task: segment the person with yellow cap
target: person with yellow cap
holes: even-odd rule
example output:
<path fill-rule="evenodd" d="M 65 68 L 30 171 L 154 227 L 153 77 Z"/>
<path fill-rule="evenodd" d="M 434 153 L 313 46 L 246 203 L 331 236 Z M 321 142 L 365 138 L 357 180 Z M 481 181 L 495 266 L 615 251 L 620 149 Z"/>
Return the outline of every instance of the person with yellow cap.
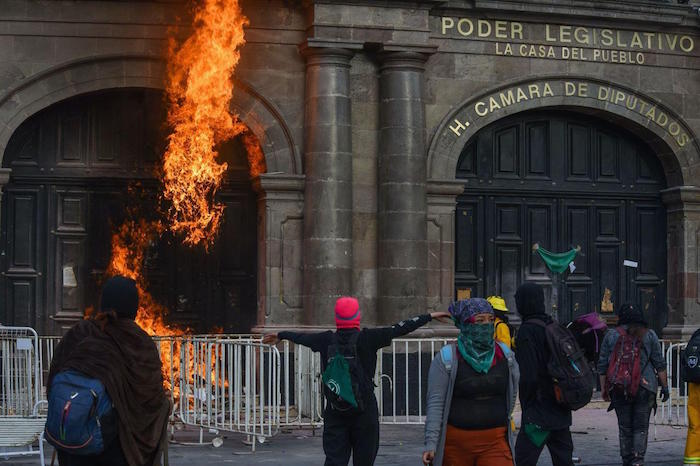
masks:
<path fill-rule="evenodd" d="M 512 349 L 512 337 L 508 323 L 509 321 L 507 314 L 508 310 L 504 299 L 499 296 L 491 296 L 486 299 L 491 305 L 495 314 L 495 339 L 503 343 Z"/>

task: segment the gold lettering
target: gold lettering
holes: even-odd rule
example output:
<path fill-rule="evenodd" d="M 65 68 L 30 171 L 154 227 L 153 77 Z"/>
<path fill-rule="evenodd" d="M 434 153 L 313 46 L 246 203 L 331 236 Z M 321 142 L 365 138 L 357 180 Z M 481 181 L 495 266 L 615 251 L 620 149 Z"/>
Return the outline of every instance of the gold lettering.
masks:
<path fill-rule="evenodd" d="M 442 17 L 442 34 L 445 35 L 448 29 L 452 29 L 454 26 L 454 19 L 449 17 Z"/>
<path fill-rule="evenodd" d="M 562 53 L 562 59 L 566 59 L 566 60 L 570 59 L 570 51 L 569 47 L 562 47 L 561 51 Z"/>
<path fill-rule="evenodd" d="M 680 46 L 681 50 L 687 53 L 693 52 L 694 48 L 694 39 L 691 37 L 685 35 L 680 37 Z"/>
<path fill-rule="evenodd" d="M 639 111 L 641 115 L 642 114 L 643 114 L 645 110 L 646 106 L 647 108 L 647 103 L 641 100 L 640 99 L 640 104 L 641 106 Z"/>
<path fill-rule="evenodd" d="M 647 48 L 651 49 L 652 48 L 653 48 L 652 44 L 652 40 L 655 35 L 654 33 L 645 32 L 642 34 L 646 37 L 647 41 Z"/>
<path fill-rule="evenodd" d="M 517 97 L 516 99 L 518 103 L 522 100 L 528 100 L 528 98 L 527 96 L 519 86 L 517 89 Z"/>
<path fill-rule="evenodd" d="M 677 137 L 677 142 L 680 147 L 684 147 L 689 141 L 689 137 L 686 133 L 682 133 L 678 139 Z"/>
<path fill-rule="evenodd" d="M 521 56 L 526 56 L 527 54 L 527 45 L 525 44 L 521 44 L 519 48 L 519 52 Z"/>
<path fill-rule="evenodd" d="M 650 119 L 653 120 L 655 120 L 656 114 L 656 110 L 654 106 L 653 106 L 646 112 L 645 116 Z"/>
<path fill-rule="evenodd" d="M 488 111 L 484 102 L 477 102 L 474 107 L 476 114 L 483 117 L 483 116 L 487 115 Z"/>
<path fill-rule="evenodd" d="M 626 94 L 618 90 L 616 90 L 614 94 L 614 103 L 619 105 L 620 103 L 625 101 L 626 98 Z"/>
<path fill-rule="evenodd" d="M 544 84 L 543 97 L 552 96 L 554 96 L 554 94 L 550 85 L 548 82 L 545 82 Z"/>
<path fill-rule="evenodd" d="M 511 39 L 513 39 L 517 38 L 523 40 L 522 24 L 518 22 L 514 22 L 512 23 L 511 24 Z"/>
<path fill-rule="evenodd" d="M 679 133 L 680 135 L 680 127 L 678 123 L 676 122 L 672 122 L 668 127 L 669 134 L 670 133 L 673 137 L 678 136 Z"/>
<path fill-rule="evenodd" d="M 560 26 L 559 29 L 559 37 L 561 42 L 564 43 L 571 43 L 571 26 Z"/>
<path fill-rule="evenodd" d="M 573 96 L 576 92 L 576 87 L 575 83 L 566 81 L 564 84 L 565 84 L 565 95 L 568 96 Z"/>
<path fill-rule="evenodd" d="M 600 86 L 598 90 L 598 99 L 604 101 L 608 99 L 610 91 L 610 89 L 606 87 Z"/>
<path fill-rule="evenodd" d="M 588 84 L 586 83 L 579 83 L 578 92 L 578 96 L 581 97 L 587 97 L 588 95 Z"/>
<path fill-rule="evenodd" d="M 675 34 L 671 35 L 667 34 L 665 34 L 667 44 L 668 44 L 671 51 L 675 51 L 676 45 L 678 40 L 678 36 Z"/>
<path fill-rule="evenodd" d="M 630 95 L 627 100 L 625 106 L 630 110 L 634 110 L 635 107 L 636 109 L 637 102 L 637 98 L 636 96 L 632 96 Z"/>
<path fill-rule="evenodd" d="M 624 42 L 623 43 L 621 31 L 619 30 L 616 31 L 617 42 L 617 46 L 620 47 L 627 47 L 628 44 Z"/>
<path fill-rule="evenodd" d="M 501 103 L 503 107 L 506 107 L 515 103 L 515 98 L 512 90 L 508 90 L 506 93 L 502 92 L 500 93 L 500 97 Z"/>
<path fill-rule="evenodd" d="M 490 36 L 491 34 L 491 25 L 488 21 L 484 20 L 478 20 L 478 37 L 482 37 L 486 38 Z"/>
<path fill-rule="evenodd" d="M 634 32 L 632 36 L 632 39 L 630 44 L 630 48 L 634 48 L 635 47 L 639 48 L 643 48 L 643 44 L 642 43 L 641 38 L 638 32 Z"/>
<path fill-rule="evenodd" d="M 545 26 L 545 40 L 549 42 L 555 42 L 557 41 L 556 37 L 552 37 L 550 31 L 550 26 L 551 25 L 547 24 Z"/>
<path fill-rule="evenodd" d="M 506 30 L 507 22 L 503 21 L 496 20 L 494 29 L 495 29 L 495 37 L 503 39 L 507 38 Z"/>
<path fill-rule="evenodd" d="M 449 126 L 449 129 L 453 131 L 458 137 L 461 135 L 461 131 L 466 130 L 466 129 L 469 124 L 467 121 L 466 126 L 456 119 L 454 119 L 454 121 L 455 125 L 453 125 Z"/>
<path fill-rule="evenodd" d="M 643 64 L 645 60 L 644 55 L 643 53 L 639 52 L 638 52 L 636 56 L 636 63 L 639 64 Z"/>
<path fill-rule="evenodd" d="M 556 55 L 553 47 L 551 46 L 549 46 L 547 56 L 549 58 L 556 58 Z"/>
<path fill-rule="evenodd" d="M 600 49 L 594 49 L 593 52 L 593 61 L 597 61 L 600 57 Z"/>
<path fill-rule="evenodd" d="M 605 46 L 611 46 L 614 42 L 612 30 L 608 29 L 605 29 L 601 30 L 601 44 Z"/>
<path fill-rule="evenodd" d="M 574 37 L 576 41 L 577 42 L 581 44 L 590 44 L 590 36 L 587 28 L 583 27 L 578 27 L 574 29 Z"/>
<path fill-rule="evenodd" d="M 489 100 L 489 112 L 493 112 L 495 110 L 501 109 L 501 107 L 498 103 L 494 97 L 490 97 Z"/>
<path fill-rule="evenodd" d="M 463 18 L 458 21 L 457 25 L 457 29 L 460 35 L 465 36 L 469 36 L 473 33 L 474 29 L 474 24 L 469 18 Z M 467 27 L 467 29 L 464 28 L 465 24 Z"/>
<path fill-rule="evenodd" d="M 532 84 L 528 86 L 528 88 L 530 99 L 535 98 L 532 96 L 536 96 L 538 98 L 540 97 L 539 88 L 537 84 Z"/>
<path fill-rule="evenodd" d="M 665 127 L 668 123 L 668 116 L 664 113 L 659 111 L 658 118 L 655 120 L 657 124 L 663 127 Z"/>

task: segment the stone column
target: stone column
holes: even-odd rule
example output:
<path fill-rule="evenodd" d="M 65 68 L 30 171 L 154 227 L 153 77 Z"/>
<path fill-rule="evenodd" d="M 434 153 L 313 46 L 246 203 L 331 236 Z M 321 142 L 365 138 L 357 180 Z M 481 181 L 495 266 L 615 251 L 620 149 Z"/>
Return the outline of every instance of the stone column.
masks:
<path fill-rule="evenodd" d="M 385 52 L 380 55 L 380 86 L 378 192 L 378 323 L 387 324 L 409 316 L 426 312 L 427 235 L 426 212 L 426 158 L 423 73 L 426 55 L 412 52 Z"/>
<path fill-rule="evenodd" d="M 338 297 L 352 292 L 352 169 L 351 112 L 349 81 L 350 61 L 354 53 L 344 49 L 306 46 L 302 49 L 307 61 L 305 97 L 305 148 L 304 152 L 305 170 L 304 249 L 304 300 L 305 324 L 315 326 L 335 326 L 333 311 L 335 301 Z"/>
<path fill-rule="evenodd" d="M 302 289 L 303 277 L 302 244 L 303 236 L 304 175 L 262 174 L 253 180 L 253 186 L 258 195 L 258 266 L 257 271 L 258 291 L 257 322 L 254 331 L 261 332 L 276 331 L 281 328 L 297 328 L 302 322 L 303 310 Z"/>
<path fill-rule="evenodd" d="M 700 321 L 700 188 L 693 186 L 681 186 L 668 189 L 662 192 L 662 197 L 667 209 L 668 253 L 667 288 L 669 311 L 668 324 L 663 333 L 665 338 L 675 339 L 680 338 L 687 339 L 697 328 Z"/>

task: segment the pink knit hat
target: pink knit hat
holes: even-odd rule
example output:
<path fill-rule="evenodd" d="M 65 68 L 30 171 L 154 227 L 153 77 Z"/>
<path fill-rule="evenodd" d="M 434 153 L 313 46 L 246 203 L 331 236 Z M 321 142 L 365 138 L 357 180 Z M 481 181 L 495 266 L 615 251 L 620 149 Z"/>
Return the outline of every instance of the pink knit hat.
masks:
<path fill-rule="evenodd" d="M 336 301 L 335 310 L 336 327 L 339 329 L 350 328 L 360 328 L 361 312 L 359 308 L 359 304 L 357 299 L 353 297 L 341 297 Z"/>

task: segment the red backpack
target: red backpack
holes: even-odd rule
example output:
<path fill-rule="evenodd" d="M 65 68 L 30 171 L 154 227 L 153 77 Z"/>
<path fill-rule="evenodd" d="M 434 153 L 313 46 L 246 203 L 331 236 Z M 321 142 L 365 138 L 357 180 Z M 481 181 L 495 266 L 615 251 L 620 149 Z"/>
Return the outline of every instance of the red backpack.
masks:
<path fill-rule="evenodd" d="M 643 344 L 642 339 L 629 334 L 623 327 L 617 327 L 616 329 L 620 336 L 618 338 L 611 356 L 606 374 L 606 390 L 610 393 L 615 392 L 624 396 L 628 399 L 635 398 L 640 385 L 642 368 L 640 366 L 640 354 L 643 349 Z"/>

